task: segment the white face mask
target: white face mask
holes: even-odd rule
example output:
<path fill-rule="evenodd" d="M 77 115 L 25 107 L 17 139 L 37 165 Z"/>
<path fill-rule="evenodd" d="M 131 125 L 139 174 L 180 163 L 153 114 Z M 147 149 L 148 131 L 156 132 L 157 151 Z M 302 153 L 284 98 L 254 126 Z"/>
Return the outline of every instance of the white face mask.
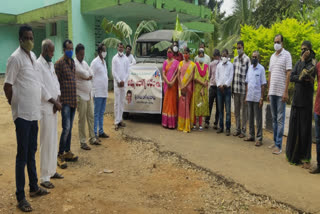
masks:
<path fill-rule="evenodd" d="M 274 48 L 277 52 L 278 51 L 282 48 L 282 45 L 277 43 L 274 44 Z"/>
<path fill-rule="evenodd" d="M 118 52 L 119 56 L 122 57 L 123 56 L 123 52 Z"/>
<path fill-rule="evenodd" d="M 178 47 L 176 46 L 174 46 L 173 49 L 174 52 L 178 52 Z"/>
<path fill-rule="evenodd" d="M 101 53 L 103 58 L 105 58 L 107 54 L 106 50 L 105 52 L 103 52 Z"/>
<path fill-rule="evenodd" d="M 244 53 L 244 51 L 241 47 L 241 49 L 237 49 L 238 54 L 239 56 Z"/>
<path fill-rule="evenodd" d="M 227 57 L 222 57 L 221 59 L 223 63 L 223 64 L 227 63 L 228 59 Z"/>

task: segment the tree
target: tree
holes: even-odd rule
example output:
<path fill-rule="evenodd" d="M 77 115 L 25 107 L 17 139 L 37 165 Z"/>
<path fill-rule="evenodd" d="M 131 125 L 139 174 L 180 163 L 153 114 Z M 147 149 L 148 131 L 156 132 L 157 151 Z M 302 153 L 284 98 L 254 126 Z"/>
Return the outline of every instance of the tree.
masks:
<path fill-rule="evenodd" d="M 120 21 L 115 24 L 114 25 L 113 21 L 108 21 L 105 17 L 102 22 L 101 27 L 104 29 L 107 34 L 112 34 L 116 37 L 110 37 L 103 40 L 103 43 L 109 48 L 116 48 L 119 42 L 120 43 L 121 42 L 126 44 L 130 44 L 132 47 L 132 51 L 134 54 L 136 46 L 136 42 L 139 36 L 144 33 L 151 32 L 155 31 L 157 28 L 157 24 L 155 21 L 151 20 L 148 21 L 144 20 L 140 22 L 134 34 L 133 33 L 131 28 L 129 25 L 122 21 Z"/>
<path fill-rule="evenodd" d="M 262 25 L 266 27 L 270 27 L 271 25 L 277 21 L 279 21 L 283 20 L 287 18 L 291 18 L 296 17 L 296 13 L 303 12 L 304 8 L 304 4 L 306 8 L 310 8 L 319 6 L 319 0 L 280 0 L 282 1 L 276 0 L 260 0 L 255 11 L 253 13 L 254 21 L 253 25 L 258 26 Z"/>
<path fill-rule="evenodd" d="M 217 14 L 217 18 L 221 19 L 220 20 L 225 16 L 225 12 L 221 12 L 221 7 L 223 3 L 223 0 L 209 0 L 208 5 L 207 5 L 213 12 Z"/>
<path fill-rule="evenodd" d="M 234 11 L 233 9 L 233 14 L 223 19 L 221 26 L 221 40 L 219 43 L 218 48 L 222 49 L 227 47 L 229 50 L 240 37 L 240 32 L 241 26 L 246 25 L 250 25 L 252 22 L 252 12 L 256 6 L 256 0 L 235 0 Z"/>
<path fill-rule="evenodd" d="M 243 40 L 245 45 L 245 51 L 249 57 L 254 52 L 252 51 L 258 50 L 260 54 L 260 63 L 265 67 L 268 75 L 268 68 L 271 55 L 275 52 L 273 46 L 273 40 L 276 34 L 282 34 L 284 38 L 284 45 L 285 49 L 291 53 L 293 65 L 300 59 L 301 49 L 301 45 L 304 40 L 309 40 L 312 44 L 318 60 L 320 59 L 320 33 L 317 33 L 314 27 L 312 22 L 300 22 L 295 19 L 289 18 L 275 23 L 269 28 L 261 26 L 258 28 L 248 25 L 244 25 L 241 29 L 241 40 Z M 290 84 L 289 89 L 289 97 L 291 101 L 293 93 L 294 84 Z"/>

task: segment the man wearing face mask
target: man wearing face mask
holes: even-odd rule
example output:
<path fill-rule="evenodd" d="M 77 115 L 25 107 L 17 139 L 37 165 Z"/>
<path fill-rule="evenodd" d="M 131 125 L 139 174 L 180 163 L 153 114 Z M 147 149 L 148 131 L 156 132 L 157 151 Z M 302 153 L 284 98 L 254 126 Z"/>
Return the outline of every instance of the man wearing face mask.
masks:
<path fill-rule="evenodd" d="M 126 126 L 122 119 L 124 107 L 125 97 L 126 88 L 125 85 L 126 84 L 129 77 L 129 63 L 128 58 L 124 56 L 123 52 L 124 46 L 121 42 L 118 45 L 118 53 L 113 57 L 112 62 L 112 71 L 114 82 L 114 91 L 115 99 L 114 108 L 115 130 L 117 131 L 118 129 Z"/>
<path fill-rule="evenodd" d="M 183 56 L 182 53 L 179 52 L 179 46 L 177 41 L 174 41 L 173 44 L 173 58 L 178 61 L 181 62 L 183 60 Z"/>
<path fill-rule="evenodd" d="M 42 86 L 39 69 L 38 70 L 35 54 L 31 51 L 34 45 L 33 40 L 33 32 L 31 27 L 27 25 L 22 25 L 19 30 L 19 37 L 20 45 L 10 57 L 7 64 L 4 88 L 5 94 L 12 111 L 12 115 L 15 127 L 17 142 L 17 151 L 15 167 L 16 191 L 16 198 L 18 202 L 18 208 L 24 212 L 32 212 L 32 207 L 26 199 L 24 190 L 25 184 L 25 166 L 27 165 L 28 170 L 30 193 L 30 197 L 33 197 L 45 195 L 50 193 L 38 186 L 38 181 L 36 168 L 35 155 L 37 148 L 38 122 L 41 116 L 41 108 Z"/>
<path fill-rule="evenodd" d="M 264 92 L 266 83 L 265 70 L 263 66 L 259 62 L 259 51 L 254 51 L 252 55 L 252 63 L 250 67 L 246 76 L 246 96 L 245 100 L 248 107 L 249 129 L 249 137 L 244 140 L 247 141 L 256 141 L 255 146 L 261 146 L 263 137 L 262 120 L 262 112 Z M 255 126 L 254 119 L 256 122 L 256 126 L 257 130 L 256 139 L 255 138 Z"/>
<path fill-rule="evenodd" d="M 198 55 L 194 58 L 194 62 L 200 62 L 200 60 L 204 62 L 203 63 L 208 65 L 209 66 L 211 61 L 210 57 L 206 54 L 205 53 L 203 57 L 199 57 L 199 55 Z M 203 43 L 201 43 L 199 47 L 199 51 L 201 52 L 205 52 L 205 44 Z"/>
<path fill-rule="evenodd" d="M 62 131 L 60 139 L 59 149 L 58 156 L 58 161 L 57 165 L 63 169 L 67 168 L 67 164 L 66 161 L 72 161 L 74 162 L 78 160 L 78 156 L 74 155 L 71 151 L 71 142 L 72 130 L 73 122 L 77 104 L 76 95 L 76 87 L 75 68 L 75 64 L 73 58 L 73 45 L 72 41 L 67 39 L 63 43 L 63 48 L 64 54 L 55 64 L 55 70 L 60 84 L 60 88 L 61 94 L 60 100 L 62 104 L 61 117 L 62 115 Z"/>
<path fill-rule="evenodd" d="M 217 94 L 218 98 L 219 116 L 219 128 L 217 132 L 218 133 L 223 133 L 224 129 L 224 107 L 226 110 L 226 135 L 228 136 L 230 135 L 231 121 L 231 87 L 233 76 L 234 68 L 232 64 L 228 59 L 228 51 L 229 50 L 225 49 L 222 51 L 222 55 L 221 62 L 217 65 L 216 76 L 216 83 L 218 88 L 218 92 Z"/>
<path fill-rule="evenodd" d="M 85 127 L 87 121 L 89 133 L 89 141 L 91 145 L 100 145 L 100 144 L 95 135 L 94 130 L 93 109 L 92 88 L 92 84 L 93 72 L 87 63 L 84 59 L 85 53 L 85 48 L 81 43 L 76 46 L 75 68 L 76 76 L 77 98 L 78 122 L 78 128 L 80 144 L 80 148 L 84 150 L 90 150 L 91 148 L 87 145 L 86 140 L 86 131 Z"/>
<path fill-rule="evenodd" d="M 217 66 L 221 61 L 220 51 L 217 49 L 215 49 L 213 54 L 213 58 L 214 60 L 210 63 L 209 68 L 209 115 L 205 120 L 206 124 L 205 127 L 208 128 L 209 128 L 209 124 L 214 100 L 216 100 L 216 108 L 215 119 L 213 127 L 216 131 L 218 125 L 219 117 L 218 101 L 217 94 L 216 75 Z"/>
<path fill-rule="evenodd" d="M 108 73 L 105 58 L 107 54 L 105 45 L 102 43 L 98 46 L 97 53 L 98 51 L 98 55 L 91 63 L 91 67 L 90 67 L 93 72 L 93 82 L 94 104 L 94 132 L 97 137 L 102 138 L 109 138 L 109 137 L 104 131 L 103 125 L 105 109 L 106 109 L 106 105 L 108 94 Z"/>
<path fill-rule="evenodd" d="M 273 150 L 273 154 L 277 155 L 281 154 L 282 150 L 282 141 L 284 129 L 285 121 L 285 117 L 286 103 L 288 100 L 288 89 L 290 80 L 290 76 L 292 68 L 292 61 L 291 54 L 283 48 L 283 35 L 276 35 L 274 39 L 274 48 L 276 52 L 271 56 L 269 66 L 269 77 L 268 84 L 269 88 L 268 99 L 270 100 L 273 125 L 274 144 L 268 147 Z"/>
<path fill-rule="evenodd" d="M 41 102 L 41 109 L 40 132 L 40 170 L 41 174 L 40 178 L 41 186 L 51 189 L 55 187 L 50 181 L 51 178 L 57 179 L 61 179 L 64 177 L 56 172 L 57 162 L 57 158 L 58 150 L 57 152 L 58 134 L 57 126 L 58 124 L 58 118 L 57 111 L 60 111 L 62 107 L 60 103 L 60 85 L 58 79 L 54 70 L 54 66 L 51 61 L 54 54 L 54 45 L 52 41 L 47 39 L 42 42 L 42 52 L 40 56 L 37 61 L 38 63 L 45 94 Z"/>
<path fill-rule="evenodd" d="M 134 57 L 131 53 L 132 49 L 131 45 L 127 45 L 126 48 L 126 57 L 127 57 L 129 62 L 129 66 L 132 66 L 136 64 L 136 61 Z"/>
<path fill-rule="evenodd" d="M 245 103 L 246 90 L 246 86 L 245 82 L 247 73 L 250 65 L 250 59 L 244 52 L 244 45 L 243 41 L 238 41 L 237 44 L 237 48 L 238 56 L 234 58 L 234 75 L 232 87 L 232 91 L 234 100 L 234 107 L 236 122 L 236 130 L 233 136 L 239 136 L 240 138 L 244 138 L 246 134 L 247 114 L 247 107 Z"/>

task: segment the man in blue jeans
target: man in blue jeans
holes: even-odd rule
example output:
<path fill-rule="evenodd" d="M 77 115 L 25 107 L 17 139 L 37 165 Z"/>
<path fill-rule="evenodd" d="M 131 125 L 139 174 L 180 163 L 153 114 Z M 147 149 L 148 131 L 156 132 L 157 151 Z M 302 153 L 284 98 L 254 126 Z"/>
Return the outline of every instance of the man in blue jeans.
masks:
<path fill-rule="evenodd" d="M 313 169 L 311 169 L 310 173 L 313 174 L 315 174 L 320 173 L 320 81 L 318 81 L 318 85 L 316 97 L 314 108 L 315 129 L 316 138 L 316 142 L 317 160 L 317 167 Z M 318 78 L 319 80 L 320 72 L 320 61 L 317 65 L 317 70 L 316 70 Z"/>
<path fill-rule="evenodd" d="M 217 95 L 218 95 L 219 120 L 219 126 L 220 126 L 217 132 L 218 133 L 223 133 L 224 129 L 224 105 L 226 109 L 226 135 L 228 136 L 230 135 L 231 121 L 231 84 L 233 79 L 233 75 L 234 69 L 232 64 L 228 59 L 228 51 L 229 50 L 225 49 L 222 52 L 221 63 L 217 64 L 216 77 L 216 82 L 218 89 Z"/>
<path fill-rule="evenodd" d="M 19 34 L 20 47 L 17 48 L 8 60 L 5 79 L 4 90 L 8 102 L 11 106 L 12 114 L 15 127 L 17 142 L 17 150 L 15 170 L 16 186 L 16 196 L 18 203 L 18 208 L 24 212 L 32 212 L 32 207 L 26 199 L 24 190 L 25 184 L 25 168 L 26 164 L 29 178 L 30 193 L 30 197 L 33 197 L 45 195 L 50 193 L 38 186 L 38 181 L 36 167 L 35 154 L 37 150 L 38 122 L 41 116 L 40 110 L 41 106 L 41 98 L 43 95 L 43 89 L 40 77 L 41 74 L 37 68 L 37 60 L 35 55 L 32 51 L 34 43 L 33 40 L 33 32 L 31 26 L 25 25 L 20 27 Z"/>
<path fill-rule="evenodd" d="M 282 141 L 284 129 L 285 121 L 285 117 L 286 103 L 288 100 L 288 88 L 290 80 L 290 76 L 292 68 L 292 59 L 290 53 L 283 48 L 283 35 L 276 35 L 274 39 L 274 48 L 276 52 L 272 55 L 270 59 L 269 70 L 269 78 L 268 82 L 269 88 L 269 92 L 268 97 L 270 101 L 273 124 L 274 144 L 268 147 L 273 150 L 273 154 L 277 155 L 281 154 L 282 150 Z"/>
<path fill-rule="evenodd" d="M 59 81 L 60 85 L 61 95 L 60 100 L 62 104 L 61 117 L 62 115 L 62 127 L 63 129 L 61 134 L 59 147 L 58 158 L 58 166 L 63 169 L 67 168 L 67 163 L 64 161 L 77 161 L 78 157 L 71 152 L 71 139 L 72 127 L 76 109 L 77 102 L 76 97 L 76 88 L 75 67 L 75 63 L 72 58 L 73 52 L 73 43 L 69 40 L 65 40 L 63 44 L 63 48 L 64 54 L 55 64 L 55 71 Z"/>
<path fill-rule="evenodd" d="M 91 63 L 90 67 L 93 72 L 93 83 L 94 105 L 94 132 L 97 137 L 102 138 L 109 138 L 109 134 L 108 136 L 104 131 L 104 114 L 106 109 L 106 105 L 108 94 L 108 72 L 106 63 L 105 59 L 107 54 L 106 50 L 106 46 L 102 43 L 100 43 L 97 49 L 98 55 Z"/>

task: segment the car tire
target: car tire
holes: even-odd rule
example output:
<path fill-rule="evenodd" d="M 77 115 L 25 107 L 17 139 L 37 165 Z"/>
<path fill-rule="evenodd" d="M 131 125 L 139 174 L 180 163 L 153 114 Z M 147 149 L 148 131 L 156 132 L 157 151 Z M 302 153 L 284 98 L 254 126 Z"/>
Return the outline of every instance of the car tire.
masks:
<path fill-rule="evenodd" d="M 126 120 L 129 118 L 129 112 L 124 112 L 123 115 L 123 119 Z"/>

